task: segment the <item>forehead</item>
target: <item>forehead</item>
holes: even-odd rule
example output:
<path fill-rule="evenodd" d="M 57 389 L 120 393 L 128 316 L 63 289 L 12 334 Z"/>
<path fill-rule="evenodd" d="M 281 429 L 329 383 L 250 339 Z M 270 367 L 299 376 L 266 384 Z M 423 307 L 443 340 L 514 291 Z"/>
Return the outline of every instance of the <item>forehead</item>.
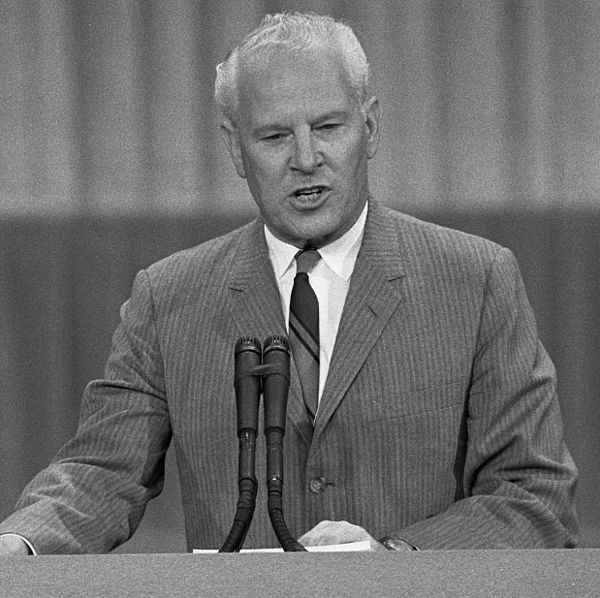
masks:
<path fill-rule="evenodd" d="M 349 84 L 342 59 L 337 51 L 320 49 L 308 52 L 296 52 L 287 50 L 277 53 L 266 62 L 247 65 L 241 68 L 239 82 L 239 105 L 242 122 L 251 126 L 259 126 L 272 123 L 283 124 L 300 119 L 317 118 L 329 112 L 352 111 L 357 104 L 356 97 Z"/>

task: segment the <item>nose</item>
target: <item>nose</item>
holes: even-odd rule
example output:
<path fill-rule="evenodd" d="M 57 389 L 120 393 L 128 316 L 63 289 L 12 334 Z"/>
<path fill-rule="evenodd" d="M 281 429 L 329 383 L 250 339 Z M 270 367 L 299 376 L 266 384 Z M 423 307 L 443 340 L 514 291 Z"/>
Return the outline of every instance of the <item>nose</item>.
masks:
<path fill-rule="evenodd" d="M 313 172 L 323 161 L 322 155 L 314 139 L 311 131 L 300 131 L 295 134 L 294 139 L 294 146 L 292 160 L 292 169 L 307 173 Z"/>

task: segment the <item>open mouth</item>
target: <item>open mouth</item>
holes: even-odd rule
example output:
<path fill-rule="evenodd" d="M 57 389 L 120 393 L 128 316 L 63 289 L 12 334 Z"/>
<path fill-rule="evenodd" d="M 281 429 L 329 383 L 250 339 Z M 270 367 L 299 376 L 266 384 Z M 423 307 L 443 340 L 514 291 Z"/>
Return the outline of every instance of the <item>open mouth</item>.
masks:
<path fill-rule="evenodd" d="M 313 186 L 299 189 L 294 192 L 294 196 L 297 198 L 307 202 L 315 202 L 320 200 L 327 188 L 323 186 Z"/>

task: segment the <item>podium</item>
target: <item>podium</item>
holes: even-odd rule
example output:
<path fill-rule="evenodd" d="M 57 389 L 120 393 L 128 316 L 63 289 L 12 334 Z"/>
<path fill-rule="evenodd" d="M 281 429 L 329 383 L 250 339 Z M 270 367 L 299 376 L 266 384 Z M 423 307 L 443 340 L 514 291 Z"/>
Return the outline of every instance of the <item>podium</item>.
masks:
<path fill-rule="evenodd" d="M 86 597 L 119 598 L 248 597 L 345 597 L 409 597 L 413 598 L 468 597 L 572 598 L 600 596 L 600 549 L 569 550 L 427 551 L 407 553 L 295 553 L 191 555 L 187 554 L 47 556 L 0 559 L 0 595 L 15 598 L 42 596 L 46 598 Z"/>

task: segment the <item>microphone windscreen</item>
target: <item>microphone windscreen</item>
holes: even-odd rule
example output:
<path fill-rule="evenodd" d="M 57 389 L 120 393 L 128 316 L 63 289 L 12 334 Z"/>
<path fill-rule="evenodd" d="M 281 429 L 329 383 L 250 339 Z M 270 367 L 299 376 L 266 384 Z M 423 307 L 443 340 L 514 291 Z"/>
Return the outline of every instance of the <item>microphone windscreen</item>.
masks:
<path fill-rule="evenodd" d="M 263 365 L 272 367 L 273 371 L 264 378 L 264 406 L 265 430 L 275 427 L 285 430 L 285 424 L 289 386 L 290 358 L 288 339 L 284 336 L 271 336 L 265 340 L 263 351 Z"/>
<path fill-rule="evenodd" d="M 253 370 L 260 366 L 262 353 L 260 340 L 252 337 L 242 337 L 235 344 L 235 366 L 234 381 L 236 394 L 237 422 L 238 436 L 244 429 L 250 429 L 258 433 L 258 415 L 261 387 L 261 378 Z"/>

